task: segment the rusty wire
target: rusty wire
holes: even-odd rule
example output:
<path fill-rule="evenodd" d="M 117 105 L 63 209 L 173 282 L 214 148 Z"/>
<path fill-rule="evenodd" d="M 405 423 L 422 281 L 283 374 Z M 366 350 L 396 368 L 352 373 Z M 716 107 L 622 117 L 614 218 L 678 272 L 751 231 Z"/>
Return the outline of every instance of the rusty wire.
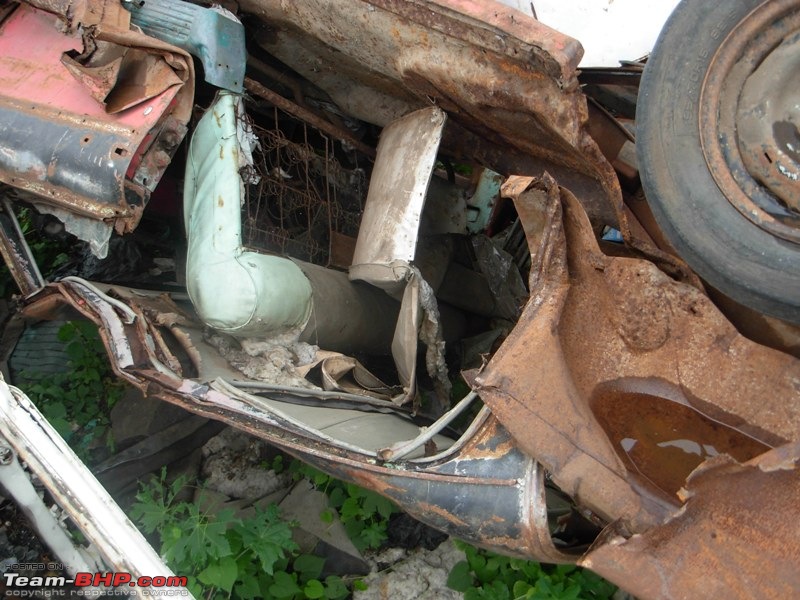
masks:
<path fill-rule="evenodd" d="M 334 155 L 334 141 L 322 132 L 274 108 L 274 116 L 271 129 L 252 125 L 260 145 L 254 153 L 254 167 L 258 181 L 247 186 L 245 204 L 243 208 L 243 240 L 245 245 L 256 250 L 290 256 L 325 266 L 329 265 L 331 253 L 331 233 L 335 232 L 352 237 L 357 235 L 367 191 L 367 175 L 363 169 L 343 167 Z"/>

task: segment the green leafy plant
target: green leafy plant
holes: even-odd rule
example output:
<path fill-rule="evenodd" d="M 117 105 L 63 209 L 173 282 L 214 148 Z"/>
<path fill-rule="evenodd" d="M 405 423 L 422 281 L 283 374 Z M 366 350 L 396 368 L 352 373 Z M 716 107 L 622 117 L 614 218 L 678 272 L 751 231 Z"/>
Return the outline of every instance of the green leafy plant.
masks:
<path fill-rule="evenodd" d="M 338 575 L 321 578 L 325 559 L 305 554 L 297 555 L 298 547 L 292 539 L 291 524 L 281 519 L 277 506 L 273 504 L 264 509 L 256 509 L 253 517 L 237 518 L 232 509 L 223 509 L 212 514 L 201 510 L 197 504 L 178 500 L 179 494 L 187 483 L 186 477 L 180 477 L 170 484 L 166 484 L 166 470 L 162 469 L 159 479 L 141 487 L 130 514 L 148 534 L 158 533 L 161 544 L 161 554 L 175 573 L 187 576 L 189 589 L 196 597 L 209 599 L 222 598 L 242 599 L 269 598 L 292 600 L 317 599 L 340 600 L 350 595 L 345 583 Z"/>
<path fill-rule="evenodd" d="M 290 470 L 296 479 L 304 477 L 313 483 L 315 487 L 327 494 L 331 509 L 327 509 L 319 516 L 325 522 L 332 522 L 335 517 L 332 508 L 337 511 L 340 519 L 353 543 L 359 551 L 379 548 L 387 539 L 387 529 L 389 517 L 399 510 L 394 503 L 375 492 L 343 482 L 295 459 L 290 466 Z"/>
<path fill-rule="evenodd" d="M 450 572 L 447 583 L 450 588 L 464 593 L 465 600 L 549 600 L 610 599 L 617 588 L 594 573 L 572 565 L 543 565 L 537 562 L 501 556 L 488 551 L 479 549 L 462 542 L 456 544 L 466 553 L 466 560 L 457 563 Z"/>
<path fill-rule="evenodd" d="M 114 376 L 96 326 L 89 321 L 68 321 L 58 330 L 58 338 L 63 344 L 69 360 L 69 372 L 44 375 L 31 372 L 23 372 L 24 379 L 35 382 L 24 387 L 27 394 L 48 420 L 82 459 L 88 460 L 90 448 L 96 440 L 105 439 L 106 445 L 113 448 L 113 440 L 110 434 L 110 410 L 123 394 L 125 384 Z"/>

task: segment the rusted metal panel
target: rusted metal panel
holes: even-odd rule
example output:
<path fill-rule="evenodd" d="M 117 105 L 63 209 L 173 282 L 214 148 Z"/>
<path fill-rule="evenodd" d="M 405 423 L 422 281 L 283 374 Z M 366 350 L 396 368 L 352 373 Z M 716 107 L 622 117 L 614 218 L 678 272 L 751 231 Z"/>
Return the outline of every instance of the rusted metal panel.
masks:
<path fill-rule="evenodd" d="M 186 378 L 173 354 L 159 340 L 155 322 L 166 328 L 185 320 L 169 301 L 126 298 L 112 302 L 92 286 L 74 280 L 53 284 L 28 301 L 24 313 L 41 316 L 66 303 L 99 325 L 117 375 L 152 395 L 260 437 L 330 473 L 382 493 L 425 522 L 476 543 L 509 554 L 553 562 L 574 562 L 577 556 L 555 546 L 548 530 L 544 480 L 545 468 L 563 490 L 607 520 L 617 520 L 582 559 L 585 564 L 645 598 L 697 596 L 704 568 L 719 567 L 715 580 L 735 591 L 751 581 L 794 581 L 784 578 L 792 560 L 783 560 L 766 534 L 779 524 L 747 527 L 739 540 L 724 542 L 740 534 L 740 517 L 750 524 L 764 504 L 753 490 L 776 486 L 775 503 L 787 515 L 798 499 L 795 455 L 785 445 L 742 467 L 723 457 L 712 458 L 695 471 L 682 491 L 671 496 L 647 480 L 626 460 L 624 438 L 601 427 L 602 414 L 593 403 L 608 383 L 612 394 L 624 394 L 630 381 L 646 385 L 640 395 L 674 403 L 676 390 L 694 388 L 681 357 L 650 354 L 671 343 L 671 335 L 691 351 L 687 359 L 719 374 L 720 393 L 735 397 L 729 402 L 712 394 L 684 399 L 686 408 L 710 414 L 716 424 L 769 445 L 780 438 L 774 414 L 748 414 L 746 405 L 766 396 L 778 400 L 769 407 L 794 428 L 796 418 L 787 387 L 798 379 L 796 360 L 743 341 L 695 288 L 650 273 L 646 261 L 605 257 L 600 253 L 580 203 L 552 182 L 511 179 L 505 192 L 515 197 L 532 255 L 531 300 L 519 324 L 478 379 L 482 398 L 490 407 L 454 447 L 429 460 L 387 462 L 325 439 L 301 424 L 260 408 L 229 386 L 221 387 Z M 666 296 L 672 303 L 653 314 L 632 306 L 615 283 L 619 268 L 629 272 L 632 296 L 650 301 Z M 731 385 L 755 394 L 746 384 L 753 376 L 744 362 L 753 362 L 777 381 L 759 381 L 759 395 L 742 398 Z M 775 558 L 757 579 L 750 579 L 753 568 L 736 569 L 754 556 L 750 546 L 758 546 L 760 555 Z M 717 540 L 703 546 L 697 567 L 679 569 L 690 540 Z M 648 422 L 633 404 L 620 407 L 639 424 Z M 712 551 L 725 542 L 731 561 L 718 561 Z M 797 556 L 795 533 L 786 533 L 789 556 Z M 764 430 L 750 428 L 737 413 L 742 413 Z M 668 339 L 664 340 L 663 314 L 669 315 Z M 716 404 L 732 411 L 729 415 L 713 412 Z M 643 432 L 633 430 L 637 443 L 647 441 Z M 662 577 L 663 587 L 652 587 L 651 578 Z M 781 591 L 781 582 L 763 589 Z M 694 442 L 684 426 L 679 434 Z M 752 490 L 741 498 L 740 489 Z"/>
<path fill-rule="evenodd" d="M 112 2 L 105 0 L 31 0 L 24 3 L 56 16 L 63 22 L 63 29 L 70 33 L 74 33 L 82 27 L 90 27 L 102 24 L 104 28 L 119 28 L 128 29 L 130 22 L 129 13 L 123 9 L 120 3 Z"/>
<path fill-rule="evenodd" d="M 308 454 L 300 457 L 335 475 L 386 495 L 419 520 L 457 537 L 506 554 L 524 558 L 533 557 L 551 563 L 574 563 L 578 555 L 557 549 L 552 539 L 548 525 L 544 470 L 537 462 L 520 451 L 513 439 L 494 417 L 488 414 L 480 428 L 455 455 L 416 473 L 410 470 L 370 470 L 348 467 Z"/>
<path fill-rule="evenodd" d="M 566 179 L 572 171 L 582 178 L 581 197 L 597 221 L 613 223 L 618 219 L 614 212 L 621 207 L 621 197 L 615 173 L 584 128 L 587 117 L 586 101 L 577 84 L 576 69 L 581 47 L 572 39 L 542 25 L 534 19 L 494 2 L 448 0 L 423 2 L 307 0 L 289 3 L 272 0 L 247 0 L 240 6 L 272 27 L 269 35 L 259 39 L 262 47 L 327 92 L 346 113 L 382 127 L 407 113 L 433 102 L 447 112 L 450 123 L 476 136 L 470 145 L 450 144 L 445 150 L 460 155 L 501 147 L 491 167 L 498 172 L 516 172 L 503 158 L 503 152 L 517 153 L 563 171 Z"/>
<path fill-rule="evenodd" d="M 567 563 L 577 558 L 554 545 L 547 526 L 545 473 L 579 505 L 611 525 L 582 562 L 645 598 L 706 596 L 705 573 L 715 570 L 714 593 L 762 591 L 786 596 L 800 585 L 796 578 L 797 531 L 779 520 L 798 504 L 797 453 L 787 444 L 800 431 L 799 360 L 745 340 L 716 308 L 686 265 L 635 236 L 626 218 L 616 175 L 587 130 L 587 106 L 577 84 L 578 44 L 517 12 L 470 0 L 409 1 L 245 0 L 242 6 L 272 26 L 258 43 L 325 91 L 349 114 L 381 126 L 432 102 L 449 114 L 442 146 L 451 154 L 485 161 L 497 170 L 537 176 L 511 178 L 504 190 L 515 202 L 531 255 L 530 299 L 519 322 L 475 382 L 488 407 L 461 440 L 432 459 L 385 462 L 386 456 L 333 440 L 306 424 L 259 404 L 258 398 L 225 382 L 200 378 L 204 359 L 185 328 L 173 327 L 183 317 L 123 294 L 123 303 L 76 279 L 53 285 L 27 301 L 26 315 L 41 317 L 65 303 L 99 326 L 117 375 L 153 396 L 252 433 L 333 474 L 379 491 L 425 522 L 503 553 Z M 143 190 L 169 160 L 169 149 L 144 138 L 134 145 L 131 136 L 150 133 L 163 122 L 117 124 L 147 104 L 121 102 L 122 110 L 111 119 L 96 98 L 110 91 L 104 73 L 78 69 L 59 81 L 79 86 L 81 101 L 91 101 L 99 135 L 119 135 L 135 155 L 145 143 L 152 154 L 115 167 L 108 183 L 116 192 L 132 182 Z M 249 79 L 247 89 L 323 131 L 356 146 L 358 139 Z M 600 251 L 591 226 L 615 220 L 632 249 L 651 259 L 608 257 Z M 125 218 L 121 230 L 136 222 L 138 208 L 121 202 L 85 206 L 86 189 L 73 198 L 59 197 L 74 210 L 100 218 Z M 32 89 L 25 84 L 18 95 L 3 96 L 16 118 L 37 120 L 45 110 L 23 104 Z M 170 328 L 193 361 L 185 371 L 158 328 Z M 179 139 L 188 113 L 185 93 L 177 92 L 172 138 Z M 611 157 L 622 143 L 602 128 L 594 131 Z M 71 23 L 70 5 L 44 0 L 50 10 Z M 102 40 L 130 41 L 134 33 L 104 30 Z M 47 20 L 51 29 L 56 18 L 25 8 L 19 13 Z M 77 130 L 74 120 L 53 118 L 49 120 Z M 61 167 L 77 170 L 65 157 L 52 168 Z M 155 44 L 155 54 L 166 57 L 171 50 Z M 62 35 L 78 51 L 82 41 Z M 761 521 L 764 504 L 776 509 Z"/>
<path fill-rule="evenodd" d="M 710 460 L 690 476 L 686 504 L 664 524 L 628 539 L 614 534 L 610 529 L 579 562 L 622 586 L 637 597 L 651 599 L 698 598 L 794 598 L 800 586 L 800 573 L 797 569 L 797 558 L 800 554 L 800 526 L 794 516 L 800 501 L 800 478 L 797 471 L 798 446 L 795 442 L 746 465 L 742 465 L 723 455 Z"/>
<path fill-rule="evenodd" d="M 120 219 L 122 231 L 137 224 L 143 205 L 182 137 L 189 114 L 193 85 L 192 60 L 178 51 L 138 33 L 117 29 L 104 21 L 94 40 L 123 58 L 119 68 L 98 72 L 71 59 L 86 50 L 81 34 L 60 33 L 56 16 L 22 4 L 0 27 L 0 181 L 36 195 L 41 202 L 70 209 L 78 214 L 98 219 Z M 138 166 L 147 174 L 137 177 Z M 166 154 L 166 160 L 157 160 L 156 155 Z M 106 94 L 102 102 L 94 96 Z"/>
<path fill-rule="evenodd" d="M 729 202 L 742 216 L 774 235 L 796 243 L 800 240 L 797 194 L 800 163 L 795 147 L 797 108 L 793 82 L 796 76 L 797 39 L 794 35 L 800 25 L 800 15 L 793 0 L 781 0 L 761 4 L 734 29 L 717 51 L 702 83 L 702 101 L 699 107 L 699 131 L 709 169 L 717 185 Z M 769 81 L 769 95 L 764 89 Z"/>
<path fill-rule="evenodd" d="M 247 401 L 244 395 L 227 393 L 231 386 L 215 387 L 186 378 L 175 368 L 176 360 L 163 344 L 154 343 L 156 326 L 148 317 L 165 309 L 171 311 L 175 305 L 166 299 L 139 297 L 143 309 L 133 308 L 118 300 L 110 304 L 107 295 L 90 285 L 76 280 L 48 285 L 27 305 L 22 313 L 42 317 L 65 303 L 98 325 L 116 374 L 150 395 L 178 405 L 194 413 L 223 422 L 264 439 L 293 455 L 343 479 L 369 487 L 394 500 L 422 521 L 488 548 L 520 557 L 535 556 L 550 562 L 574 562 L 578 556 L 556 548 L 549 533 L 543 468 L 519 448 L 507 430 L 486 409 L 461 441 L 433 458 L 385 462 L 321 438 L 314 431 Z M 186 320 L 178 313 L 164 313 L 163 323 L 175 325 Z"/>
<path fill-rule="evenodd" d="M 630 454 L 626 445 L 639 442 L 637 452 L 649 442 L 637 439 L 636 420 L 644 417 L 646 401 L 660 404 L 660 426 L 667 431 L 705 417 L 721 425 L 717 437 L 729 439 L 744 437 L 772 447 L 794 437 L 800 425 L 797 384 L 800 379 L 800 363 L 792 357 L 758 345 L 742 337 L 703 294 L 693 287 L 672 280 L 646 260 L 606 257 L 599 249 L 584 211 L 571 194 L 544 179 L 527 191 L 531 179 L 512 179 L 505 191 L 515 199 L 532 250 L 531 297 L 519 323 L 478 379 L 480 394 L 525 450 L 544 464 L 562 489 L 609 520 L 621 519 L 635 532 L 659 523 L 680 503 L 664 472 L 675 455 Z M 670 438 L 654 432 L 649 443 L 655 446 L 699 434 L 687 426 Z M 597 419 L 605 402 L 615 402 L 614 412 L 628 417 L 624 424 Z M 633 459 L 655 461 L 661 466 L 643 473 L 630 464 Z M 677 417 L 681 406 L 693 413 L 685 423 Z M 693 440 L 700 443 L 727 448 L 722 440 Z M 681 481 L 698 463 L 684 463 Z M 764 410 L 764 398 L 770 398 L 769 410 Z"/>
<path fill-rule="evenodd" d="M 370 0 L 369 4 L 385 9 L 418 24 L 485 49 L 517 60 L 522 57 L 550 76 L 569 86 L 583 54 L 583 49 L 578 41 L 563 34 L 522 13 L 500 3 L 471 0 Z"/>
<path fill-rule="evenodd" d="M 305 0 L 289 4 L 275 0 L 246 0 L 242 7 L 270 25 L 270 34 L 258 38 L 262 48 L 326 91 L 342 110 L 362 120 L 382 126 L 432 102 L 448 113 L 448 126 L 443 135 L 442 151 L 457 160 L 480 162 L 501 173 L 540 176 L 548 172 L 579 198 L 597 229 L 609 223 L 619 229 L 630 248 L 681 279 L 699 287 L 699 281 L 681 260 L 637 235 L 626 214 L 616 173 L 587 130 L 588 107 L 578 85 L 576 65 L 580 59 L 580 47 L 574 40 L 546 27 L 531 17 L 495 2 L 448 0 L 401 2 L 393 0 L 355 1 Z"/>

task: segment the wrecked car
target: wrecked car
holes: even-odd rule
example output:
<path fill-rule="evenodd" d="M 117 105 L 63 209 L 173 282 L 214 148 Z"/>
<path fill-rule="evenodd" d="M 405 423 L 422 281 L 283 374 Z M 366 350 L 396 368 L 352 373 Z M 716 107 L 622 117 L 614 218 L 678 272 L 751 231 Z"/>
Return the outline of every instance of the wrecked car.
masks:
<path fill-rule="evenodd" d="M 797 130 L 793 89 L 799 10 L 792 2 L 680 3 L 667 22 L 649 59 L 623 55 L 621 66 L 584 67 L 580 42 L 543 22 L 545 11 L 467 0 L 242 1 L 233 6 L 207 8 L 177 0 L 29 0 L 0 8 L 0 181 L 3 185 L 0 250 L 21 292 L 16 320 L 29 324 L 71 315 L 97 324 L 116 376 L 154 397 L 254 435 L 335 476 L 379 492 L 425 523 L 477 545 L 514 556 L 586 566 L 641 598 L 787 596 L 799 588 L 797 527 L 791 524 L 800 494 L 798 477 L 800 273 Z M 42 276 L 16 220 L 14 206 L 23 204 L 55 218 L 112 269 L 102 278 L 79 268 L 48 281 Z M 172 278 L 148 279 L 145 271 L 114 269 L 115 246 L 173 218 L 183 222 L 166 233 L 176 266 Z M 460 376 L 471 391 L 451 401 Z"/>

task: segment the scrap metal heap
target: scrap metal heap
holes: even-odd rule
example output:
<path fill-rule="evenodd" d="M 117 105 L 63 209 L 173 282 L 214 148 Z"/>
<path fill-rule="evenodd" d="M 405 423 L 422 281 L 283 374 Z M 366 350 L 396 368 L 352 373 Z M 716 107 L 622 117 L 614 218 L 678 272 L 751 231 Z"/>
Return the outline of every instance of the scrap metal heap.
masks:
<path fill-rule="evenodd" d="M 149 395 L 256 435 L 331 474 L 378 491 L 424 522 L 481 546 L 511 555 L 587 566 L 643 599 L 726 595 L 780 597 L 800 588 L 798 530 L 790 523 L 799 503 L 800 362 L 793 353 L 744 336 L 707 294 L 702 282 L 666 244 L 643 207 L 636 170 L 623 152 L 636 139 L 607 111 L 588 103 L 578 81 L 579 43 L 500 3 L 465 0 L 244 0 L 238 5 L 249 45 L 247 77 L 228 68 L 205 73 L 220 88 L 196 125 L 188 145 L 183 203 L 188 243 L 187 296 L 70 279 L 44 284 L 6 202 L 0 248 L 23 293 L 18 315 L 29 322 L 69 313 L 97 324 L 116 375 Z M 194 86 L 191 53 L 206 46 L 159 29 L 134 7 L 132 21 L 162 41 L 141 33 L 113 0 L 64 5 L 38 1 L 0 7 L 0 178 L 3 195 L 67 217 L 69 231 L 102 247 L 106 230 L 131 231 L 186 129 Z M 462 373 L 473 391 L 451 409 L 446 347 L 480 333 L 497 351 Z M 570 513 L 603 530 L 593 541 L 558 534 Z M 424 390 L 441 408 L 421 431 L 413 418 Z M 484 404 L 462 432 L 447 428 L 478 397 Z M 21 75 L 19 35 L 38 40 Z M 387 360 L 369 364 L 376 355 L 392 356 L 396 377 L 384 384 Z M 620 232 L 624 244 L 610 244 L 598 238 L 606 226 Z M 104 64 L 89 45 L 113 45 Z M 477 261 L 481 243 L 500 262 Z M 454 171 L 454 163 L 473 167 L 472 181 Z M 151 90 L 119 100 L 124 90 Z"/>

